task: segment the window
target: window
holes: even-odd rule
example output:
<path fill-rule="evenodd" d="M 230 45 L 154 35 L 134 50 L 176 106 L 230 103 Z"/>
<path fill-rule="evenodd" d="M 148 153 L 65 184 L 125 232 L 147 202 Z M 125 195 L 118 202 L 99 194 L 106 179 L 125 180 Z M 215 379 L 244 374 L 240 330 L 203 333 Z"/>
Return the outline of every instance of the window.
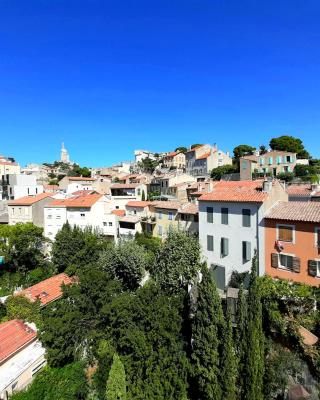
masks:
<path fill-rule="evenodd" d="M 308 260 L 308 274 L 313 277 L 320 277 L 320 260 Z"/>
<path fill-rule="evenodd" d="M 248 161 L 244 160 L 242 162 L 242 169 L 247 169 L 247 162 Z"/>
<path fill-rule="evenodd" d="M 114 207 L 117 209 L 119 209 L 119 206 Z"/>
<path fill-rule="evenodd" d="M 27 192 L 28 196 L 30 194 L 30 190 L 31 189 L 27 188 Z"/>
<path fill-rule="evenodd" d="M 163 233 L 162 226 L 160 225 L 158 225 L 158 235 L 161 236 L 162 236 L 162 231 Z"/>
<path fill-rule="evenodd" d="M 168 213 L 168 218 L 169 220 L 173 220 L 173 213 L 171 212 Z"/>
<path fill-rule="evenodd" d="M 207 222 L 209 223 L 213 223 L 213 207 L 207 207 Z"/>
<path fill-rule="evenodd" d="M 107 226 L 107 222 L 103 222 L 103 226 Z"/>
<path fill-rule="evenodd" d="M 35 191 L 36 195 L 38 193 L 38 189 L 36 187 Z"/>
<path fill-rule="evenodd" d="M 14 214 L 15 210 L 15 209 L 16 208 L 12 207 L 12 214 Z"/>
<path fill-rule="evenodd" d="M 180 217 L 182 221 L 188 221 L 189 219 L 189 215 L 187 214 L 180 214 Z"/>
<path fill-rule="evenodd" d="M 109 222 L 109 223 L 110 228 L 113 224 L 112 222 Z"/>
<path fill-rule="evenodd" d="M 251 243 L 246 241 L 243 241 L 242 244 L 242 253 L 243 263 L 245 263 L 251 260 Z"/>
<path fill-rule="evenodd" d="M 61 219 L 61 217 L 62 216 L 58 215 L 57 214 L 56 219 Z"/>
<path fill-rule="evenodd" d="M 281 268 L 283 268 L 287 269 L 291 271 L 293 270 L 293 256 L 289 255 L 281 254 L 279 256 L 279 263 Z"/>
<path fill-rule="evenodd" d="M 315 246 L 319 248 L 320 248 L 320 228 L 316 228 L 315 231 Z"/>
<path fill-rule="evenodd" d="M 228 208 L 221 208 L 221 224 L 228 225 Z"/>
<path fill-rule="evenodd" d="M 269 165 L 272 165 L 273 163 L 273 157 L 269 157 Z"/>
<path fill-rule="evenodd" d="M 214 249 L 214 240 L 213 236 L 209 235 L 207 235 L 207 251 L 213 251 Z"/>
<path fill-rule="evenodd" d="M 162 219 L 162 212 L 160 211 L 158 211 L 157 215 L 158 213 L 158 219 Z"/>
<path fill-rule="evenodd" d="M 225 257 L 228 256 L 229 252 L 229 239 L 227 238 L 221 238 L 221 257 Z"/>
<path fill-rule="evenodd" d="M 242 226 L 245 227 L 250 227 L 251 225 L 251 213 L 250 209 L 242 209 Z"/>
<path fill-rule="evenodd" d="M 194 222 L 199 222 L 199 217 L 197 213 L 195 216 L 194 214 Z"/>
<path fill-rule="evenodd" d="M 85 213 L 80 213 L 80 217 L 83 218 L 85 217 Z"/>
<path fill-rule="evenodd" d="M 52 215 L 50 214 L 48 214 L 47 218 L 50 219 L 52 219 Z"/>
<path fill-rule="evenodd" d="M 136 209 L 135 211 L 134 209 L 133 214 L 136 215 L 137 213 Z"/>
<path fill-rule="evenodd" d="M 140 196 L 141 194 L 141 189 L 137 189 L 137 195 Z"/>
<path fill-rule="evenodd" d="M 278 226 L 278 240 L 286 242 L 293 242 L 293 226 L 279 225 Z"/>

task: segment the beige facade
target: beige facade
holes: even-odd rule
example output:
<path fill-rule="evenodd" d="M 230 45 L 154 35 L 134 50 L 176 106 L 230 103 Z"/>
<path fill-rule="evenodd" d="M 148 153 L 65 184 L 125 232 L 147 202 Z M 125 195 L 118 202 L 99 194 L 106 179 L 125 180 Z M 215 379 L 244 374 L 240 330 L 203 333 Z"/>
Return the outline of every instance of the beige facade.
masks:
<path fill-rule="evenodd" d="M 184 153 L 180 152 L 170 152 L 163 157 L 163 166 L 167 168 L 178 169 L 185 169 L 186 163 L 186 157 Z"/>
<path fill-rule="evenodd" d="M 9 225 L 14 225 L 18 223 L 24 223 L 31 222 L 35 225 L 40 227 L 44 227 L 44 207 L 52 201 L 53 194 L 47 193 L 42 194 L 33 196 L 29 196 L 9 202 L 8 205 Z"/>
<path fill-rule="evenodd" d="M 247 156 L 240 159 L 240 180 L 251 180 L 254 174 L 262 176 L 265 175 L 271 176 L 275 176 L 281 173 L 293 172 L 296 164 L 306 164 L 304 162 L 309 160 L 297 160 L 296 153 L 287 152 L 281 151 L 270 151 L 262 155 L 257 155 Z"/>

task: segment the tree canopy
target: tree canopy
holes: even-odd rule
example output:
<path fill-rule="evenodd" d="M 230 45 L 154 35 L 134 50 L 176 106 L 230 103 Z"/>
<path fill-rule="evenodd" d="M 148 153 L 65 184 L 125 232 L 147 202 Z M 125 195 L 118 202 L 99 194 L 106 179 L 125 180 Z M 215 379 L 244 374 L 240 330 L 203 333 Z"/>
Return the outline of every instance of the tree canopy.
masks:
<path fill-rule="evenodd" d="M 125 370 L 120 358 L 116 352 L 113 358 L 113 362 L 110 370 L 108 380 L 107 379 L 106 396 L 107 400 L 127 400 L 126 379 Z"/>
<path fill-rule="evenodd" d="M 220 166 L 213 169 L 212 169 L 210 174 L 212 179 L 217 181 L 222 179 L 223 175 L 235 173 L 239 172 L 238 171 L 238 167 L 235 165 L 223 165 L 225 166 Z"/>
<path fill-rule="evenodd" d="M 178 146 L 175 150 L 175 152 L 179 152 L 186 153 L 187 151 L 187 147 L 181 146 L 179 148 Z"/>
<path fill-rule="evenodd" d="M 236 146 L 233 151 L 235 160 L 240 158 L 249 155 L 253 155 L 256 149 L 256 148 L 249 145 L 243 144 Z"/>
<path fill-rule="evenodd" d="M 300 158 L 308 158 L 311 156 L 310 155 L 305 148 L 301 139 L 293 137 L 293 136 L 284 135 L 279 137 L 271 139 L 269 144 L 272 150 L 286 151 L 289 152 L 297 153 L 297 157 Z"/>

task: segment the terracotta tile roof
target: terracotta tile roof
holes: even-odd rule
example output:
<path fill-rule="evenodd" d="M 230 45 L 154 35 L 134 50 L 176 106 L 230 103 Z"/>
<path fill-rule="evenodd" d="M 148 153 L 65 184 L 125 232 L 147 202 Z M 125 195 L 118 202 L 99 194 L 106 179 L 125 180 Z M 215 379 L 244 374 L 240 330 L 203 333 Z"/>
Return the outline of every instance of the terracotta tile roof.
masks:
<path fill-rule="evenodd" d="M 44 184 L 43 186 L 45 190 L 58 190 L 60 189 L 58 185 L 56 185 Z"/>
<path fill-rule="evenodd" d="M 132 188 L 132 189 L 137 187 L 140 186 L 140 183 L 132 183 L 124 184 L 120 183 L 116 183 L 110 186 L 111 189 L 128 189 Z"/>
<path fill-rule="evenodd" d="M 216 183 L 211 192 L 202 195 L 199 199 L 199 201 L 214 201 L 221 202 L 219 201 L 242 202 L 246 202 L 261 203 L 265 201 L 268 196 L 268 193 L 262 191 L 262 181 L 261 180 L 257 181 L 220 181 Z"/>
<path fill-rule="evenodd" d="M 181 213 L 186 214 L 198 214 L 198 205 L 193 203 L 188 203 L 184 204 L 180 207 L 179 211 L 180 215 Z"/>
<path fill-rule="evenodd" d="M 83 208 L 81 207 L 89 208 L 93 206 L 103 195 L 101 194 L 85 194 L 87 195 L 82 195 L 68 198 L 64 199 L 56 199 L 54 200 L 46 206 L 47 208 L 52 207 L 68 207 Z"/>
<path fill-rule="evenodd" d="M 61 297 L 62 295 L 62 289 L 61 287 L 63 284 L 68 285 L 73 282 L 71 278 L 67 275 L 63 273 L 56 275 L 38 283 L 32 286 L 21 291 L 15 293 L 16 297 L 21 295 L 27 297 L 31 302 L 35 301 L 39 298 L 42 305 L 45 305 Z"/>
<path fill-rule="evenodd" d="M 195 150 L 200 148 L 204 146 L 205 145 L 198 145 L 200 146 L 196 146 L 191 149 L 187 150 L 187 152 L 191 152 L 195 151 Z"/>
<path fill-rule="evenodd" d="M 71 195 L 77 196 L 82 195 L 80 196 L 94 194 L 99 194 L 94 190 L 79 190 L 71 193 L 73 194 Z"/>
<path fill-rule="evenodd" d="M 36 339 L 36 332 L 27 325 L 22 321 L 14 319 L 10 321 L 4 322 L 0 324 L 0 365 L 9 358 L 15 354 L 26 345 Z"/>
<path fill-rule="evenodd" d="M 117 210 L 112 210 L 112 214 L 119 216 L 124 216 L 125 214 L 125 210 L 119 210 L 115 209 Z"/>
<path fill-rule="evenodd" d="M 126 205 L 126 206 L 131 207 L 145 208 L 146 207 L 153 203 L 149 201 L 129 201 Z"/>
<path fill-rule="evenodd" d="M 271 219 L 292 221 L 309 222 L 320 223 L 320 202 L 307 202 L 301 201 L 293 202 L 289 202 L 279 202 L 272 207 L 267 214 L 265 218 Z"/>
<path fill-rule="evenodd" d="M 18 166 L 18 163 L 9 161 L 0 161 L 0 164 L 3 165 Z"/>
<path fill-rule="evenodd" d="M 295 184 L 293 185 L 288 186 L 286 190 L 289 195 L 293 196 L 310 196 L 311 194 L 311 186 L 308 184 L 306 184 L 296 185 Z"/>
<path fill-rule="evenodd" d="M 68 177 L 69 181 L 95 181 L 96 179 L 97 178 L 87 177 L 74 177 L 70 176 Z"/>
<path fill-rule="evenodd" d="M 204 154 L 197 157 L 196 160 L 206 159 L 210 156 L 211 152 L 206 152 L 208 153 L 204 153 Z"/>
<path fill-rule="evenodd" d="M 119 217 L 119 221 L 122 222 L 134 223 L 135 224 L 139 222 L 140 218 L 139 216 L 124 215 L 124 216 Z"/>
<path fill-rule="evenodd" d="M 163 158 L 169 157 L 173 157 L 179 154 L 179 152 L 173 151 L 174 152 L 170 152 Z"/>
<path fill-rule="evenodd" d="M 179 202 L 175 201 L 154 201 L 156 202 L 152 202 L 152 206 L 154 206 L 154 208 L 164 209 L 168 209 L 177 210 L 179 209 L 181 204 Z"/>
<path fill-rule="evenodd" d="M 42 194 L 27 196 L 8 202 L 8 205 L 11 206 L 24 206 L 31 205 L 46 198 L 51 197 L 52 197 L 52 193 L 40 193 Z"/>

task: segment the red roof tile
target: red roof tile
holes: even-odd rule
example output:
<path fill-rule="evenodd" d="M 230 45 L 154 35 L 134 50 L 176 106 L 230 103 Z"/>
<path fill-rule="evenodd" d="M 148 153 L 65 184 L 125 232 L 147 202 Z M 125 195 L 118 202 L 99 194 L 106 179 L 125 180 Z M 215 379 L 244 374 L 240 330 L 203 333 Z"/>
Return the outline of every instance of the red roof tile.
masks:
<path fill-rule="evenodd" d="M 14 319 L 10 321 L 4 322 L 0 324 L 0 365 L 9 358 L 15 354 L 26 345 L 36 339 L 36 332 L 27 325 L 22 321 Z"/>
<path fill-rule="evenodd" d="M 56 199 L 54 200 L 46 206 L 47 208 L 52 207 L 69 207 L 80 208 L 84 207 L 85 208 L 89 208 L 93 206 L 103 195 L 101 194 L 85 194 L 87 195 L 82 195 L 68 198 L 64 199 Z"/>
<path fill-rule="evenodd" d="M 279 202 L 272 207 L 267 214 L 265 218 L 271 219 L 292 221 L 309 222 L 320 223 L 320 202 L 307 202 L 301 201 L 293 202 L 289 202 Z"/>
<path fill-rule="evenodd" d="M 126 206 L 131 207 L 145 208 L 146 207 L 153 203 L 149 201 L 129 201 L 126 205 Z"/>
<path fill-rule="evenodd" d="M 31 301 L 36 301 L 38 298 L 43 306 L 61 297 L 62 295 L 62 288 L 61 288 L 63 284 L 68 285 L 73 282 L 71 278 L 67 275 L 63 273 L 54 276 L 49 278 L 19 292 L 14 294 L 18 296 L 22 295 L 26 297 Z"/>
<path fill-rule="evenodd" d="M 181 214 L 198 214 L 198 205 L 193 203 L 188 203 L 184 204 L 180 207 L 179 212 Z"/>
<path fill-rule="evenodd" d="M 299 185 L 292 185 L 288 186 L 286 190 L 289 195 L 293 196 L 310 196 L 311 194 L 311 186 L 308 184 L 303 184 Z"/>
<path fill-rule="evenodd" d="M 95 181 L 96 179 L 97 178 L 87 177 L 74 177 L 70 176 L 68 177 L 69 181 Z"/>
<path fill-rule="evenodd" d="M 177 210 L 179 209 L 181 204 L 179 202 L 175 201 L 154 201 L 156 202 L 152 202 L 152 206 L 154 206 L 154 208 L 164 209 L 168 209 Z"/>
<path fill-rule="evenodd" d="M 208 153 L 205 153 L 201 155 L 196 158 L 197 160 L 206 159 L 210 156 L 211 152 L 206 152 Z"/>
<path fill-rule="evenodd" d="M 9 202 L 8 203 L 9 206 L 24 206 L 31 205 L 46 198 L 54 196 L 51 194 L 53 193 L 40 193 L 42 194 L 26 196 Z"/>
<path fill-rule="evenodd" d="M 267 193 L 262 191 L 262 181 L 221 181 L 216 183 L 211 192 L 202 195 L 199 199 L 199 201 L 207 201 L 246 202 L 260 203 L 264 202 L 268 195 Z"/>
<path fill-rule="evenodd" d="M 124 216 L 125 214 L 125 210 L 121 210 L 115 209 L 117 210 L 113 210 L 112 213 L 113 214 L 119 216 Z"/>

